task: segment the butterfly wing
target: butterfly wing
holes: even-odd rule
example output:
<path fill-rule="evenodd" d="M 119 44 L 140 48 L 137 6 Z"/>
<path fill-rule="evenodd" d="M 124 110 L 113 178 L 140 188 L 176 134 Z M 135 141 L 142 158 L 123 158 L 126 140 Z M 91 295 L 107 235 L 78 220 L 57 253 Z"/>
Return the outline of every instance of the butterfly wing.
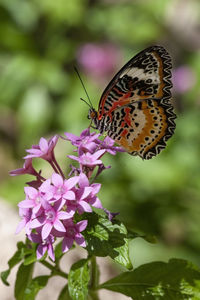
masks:
<path fill-rule="evenodd" d="M 153 156 L 158 154 L 165 146 L 166 141 L 171 137 L 174 131 L 175 127 L 174 119 L 176 118 L 171 102 L 171 94 L 170 90 L 172 86 L 171 80 L 171 60 L 169 55 L 163 47 L 159 46 L 154 46 L 146 49 L 135 56 L 118 72 L 106 88 L 100 100 L 98 112 L 99 128 L 108 128 L 108 135 L 125 148 L 131 155 L 138 155 L 145 159 L 149 159 Z"/>

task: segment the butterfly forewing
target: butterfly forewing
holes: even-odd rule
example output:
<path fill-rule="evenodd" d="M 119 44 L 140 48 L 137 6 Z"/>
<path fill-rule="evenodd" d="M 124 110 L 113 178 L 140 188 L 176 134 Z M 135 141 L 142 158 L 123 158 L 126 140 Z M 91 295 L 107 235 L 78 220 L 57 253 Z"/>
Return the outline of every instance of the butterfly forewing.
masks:
<path fill-rule="evenodd" d="M 171 81 L 171 60 L 169 55 L 163 47 L 159 46 L 153 46 L 141 52 L 129 61 L 115 76 L 103 93 L 99 103 L 98 116 L 98 129 L 101 131 L 107 130 L 109 136 L 126 149 L 131 155 L 138 155 L 143 158 L 148 159 L 157 154 L 165 147 L 165 143 L 173 134 L 175 127 L 174 119 L 176 118 L 171 102 L 171 94 L 170 90 L 172 86 Z"/>

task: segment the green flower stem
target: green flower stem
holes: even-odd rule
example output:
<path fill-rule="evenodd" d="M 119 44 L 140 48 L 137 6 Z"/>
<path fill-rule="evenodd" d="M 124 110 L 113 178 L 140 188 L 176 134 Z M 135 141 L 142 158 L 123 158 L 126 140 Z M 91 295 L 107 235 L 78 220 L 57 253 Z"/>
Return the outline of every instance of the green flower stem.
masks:
<path fill-rule="evenodd" d="M 100 300 L 98 295 L 97 291 L 91 291 L 90 289 L 89 294 L 89 300 Z"/>
<path fill-rule="evenodd" d="M 99 300 L 98 293 L 96 289 L 98 285 L 99 277 L 99 275 L 98 266 L 96 262 L 96 258 L 97 257 L 93 256 L 91 258 L 91 279 L 89 295 L 92 300 Z"/>
<path fill-rule="evenodd" d="M 66 279 L 68 278 L 68 274 L 67 274 L 62 271 L 57 267 L 53 265 L 46 261 L 40 261 L 41 265 L 42 264 L 52 271 L 52 275 L 55 275 L 53 276 L 57 275 L 62 277 Z"/>

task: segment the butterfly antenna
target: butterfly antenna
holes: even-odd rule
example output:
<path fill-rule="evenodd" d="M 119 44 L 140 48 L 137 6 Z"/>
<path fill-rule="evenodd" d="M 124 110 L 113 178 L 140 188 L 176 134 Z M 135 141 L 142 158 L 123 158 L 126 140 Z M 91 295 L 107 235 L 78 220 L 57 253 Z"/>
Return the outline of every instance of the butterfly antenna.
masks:
<path fill-rule="evenodd" d="M 86 89 L 82 79 L 78 70 L 76 67 L 74 67 L 75 71 L 77 74 L 84 90 L 88 99 L 89 103 L 85 100 L 83 98 L 79 98 L 84 102 L 91 108 L 93 108 L 93 106 L 89 96 Z"/>

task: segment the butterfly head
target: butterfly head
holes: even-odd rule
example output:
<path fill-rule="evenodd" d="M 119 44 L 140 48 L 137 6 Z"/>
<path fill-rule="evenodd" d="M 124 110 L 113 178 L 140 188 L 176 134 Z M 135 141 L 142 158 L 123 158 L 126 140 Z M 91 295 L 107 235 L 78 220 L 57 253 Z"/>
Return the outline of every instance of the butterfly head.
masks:
<path fill-rule="evenodd" d="M 88 112 L 88 119 L 92 120 L 92 121 L 97 129 L 98 125 L 98 114 L 96 110 L 92 107 L 91 107 Z"/>

